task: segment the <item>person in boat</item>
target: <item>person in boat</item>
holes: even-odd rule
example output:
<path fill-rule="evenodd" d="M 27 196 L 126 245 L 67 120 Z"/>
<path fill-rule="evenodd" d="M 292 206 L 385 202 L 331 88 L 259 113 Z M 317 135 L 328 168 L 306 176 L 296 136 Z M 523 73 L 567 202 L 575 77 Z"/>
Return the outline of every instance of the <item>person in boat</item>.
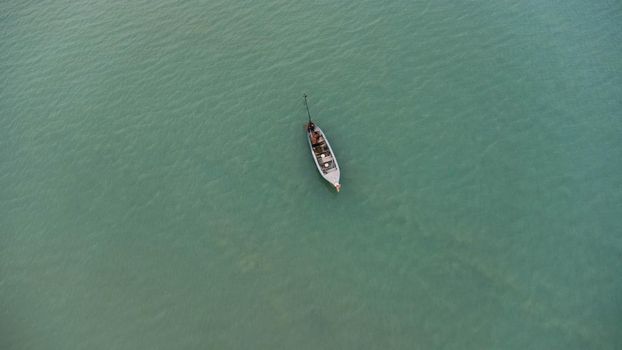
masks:
<path fill-rule="evenodd" d="M 316 130 L 315 132 L 315 125 L 314 123 L 310 121 L 307 126 L 307 131 L 309 134 L 310 139 L 313 146 L 315 146 L 318 144 L 319 140 L 319 134 Z"/>
<path fill-rule="evenodd" d="M 315 131 L 310 134 L 311 142 L 313 146 L 317 146 L 322 140 L 322 138 L 320 134 L 317 132 Z"/>

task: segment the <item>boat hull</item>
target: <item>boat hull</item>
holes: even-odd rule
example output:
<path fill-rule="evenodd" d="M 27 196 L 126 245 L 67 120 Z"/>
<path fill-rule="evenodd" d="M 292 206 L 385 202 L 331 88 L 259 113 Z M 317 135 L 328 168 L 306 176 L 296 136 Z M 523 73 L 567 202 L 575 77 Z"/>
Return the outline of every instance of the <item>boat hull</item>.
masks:
<path fill-rule="evenodd" d="M 307 139 L 311 154 L 317 169 L 321 176 L 335 187 L 339 192 L 340 186 L 339 182 L 340 178 L 340 169 L 337 160 L 328 140 L 322 130 L 316 125 L 313 131 L 307 130 Z M 316 144 L 312 143 L 315 138 Z M 314 137 L 315 132 L 318 137 Z"/>

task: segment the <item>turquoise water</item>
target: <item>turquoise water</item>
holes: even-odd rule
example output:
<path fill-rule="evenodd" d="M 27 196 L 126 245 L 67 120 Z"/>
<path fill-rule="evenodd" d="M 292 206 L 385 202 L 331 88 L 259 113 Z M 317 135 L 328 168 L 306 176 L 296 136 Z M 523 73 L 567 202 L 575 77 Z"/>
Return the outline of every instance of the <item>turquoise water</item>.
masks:
<path fill-rule="evenodd" d="M 617 1 L 432 1 L 360 2 L 141 1 L 122 2 L 53 0 L 0 2 L 0 349 L 622 349 L 622 118 L 622 6 Z M 317 175 L 304 138 L 303 92 L 309 93 L 311 112 L 330 140 L 342 168 L 342 191 L 338 195 Z"/>

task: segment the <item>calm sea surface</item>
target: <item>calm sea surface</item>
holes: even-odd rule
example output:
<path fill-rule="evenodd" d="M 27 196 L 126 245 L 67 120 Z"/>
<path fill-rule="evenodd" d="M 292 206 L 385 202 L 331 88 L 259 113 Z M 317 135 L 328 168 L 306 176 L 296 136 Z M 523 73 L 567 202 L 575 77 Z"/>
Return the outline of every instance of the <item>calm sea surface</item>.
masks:
<path fill-rule="evenodd" d="M 618 1 L 347 1 L 126 1 L 6 1 L 0 2 L 0 350 L 143 349 L 621 349 L 622 340 L 622 4 Z M 342 168 L 342 193 L 336 194 L 318 175 L 308 151 L 303 129 L 306 115 L 301 94 L 308 92 L 312 116 L 328 135 Z"/>

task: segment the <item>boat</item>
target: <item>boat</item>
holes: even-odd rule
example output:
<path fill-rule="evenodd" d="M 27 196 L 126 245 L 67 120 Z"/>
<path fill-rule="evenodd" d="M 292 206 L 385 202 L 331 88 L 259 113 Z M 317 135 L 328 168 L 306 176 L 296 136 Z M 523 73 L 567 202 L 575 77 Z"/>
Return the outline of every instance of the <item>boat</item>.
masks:
<path fill-rule="evenodd" d="M 336 191 L 339 192 L 341 187 L 339 182 L 340 178 L 340 169 L 334 153 L 323 131 L 316 125 L 312 122 L 307 101 L 307 96 L 305 93 L 304 98 L 309 120 L 306 126 L 307 139 L 311 154 L 317 168 L 321 176 L 335 187 Z"/>

